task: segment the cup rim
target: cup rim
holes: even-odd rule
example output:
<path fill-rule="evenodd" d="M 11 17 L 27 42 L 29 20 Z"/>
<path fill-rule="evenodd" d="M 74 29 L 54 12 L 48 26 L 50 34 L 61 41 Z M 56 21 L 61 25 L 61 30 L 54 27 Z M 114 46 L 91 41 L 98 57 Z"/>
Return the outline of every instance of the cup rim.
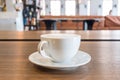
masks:
<path fill-rule="evenodd" d="M 73 34 L 69 33 L 71 34 L 65 33 L 60 33 L 54 34 L 56 33 L 52 33 L 48 34 L 43 34 L 39 36 L 42 38 L 48 38 L 59 39 L 63 39 L 74 38 L 78 38 L 78 36 L 81 40 L 81 35 L 75 34 Z"/>

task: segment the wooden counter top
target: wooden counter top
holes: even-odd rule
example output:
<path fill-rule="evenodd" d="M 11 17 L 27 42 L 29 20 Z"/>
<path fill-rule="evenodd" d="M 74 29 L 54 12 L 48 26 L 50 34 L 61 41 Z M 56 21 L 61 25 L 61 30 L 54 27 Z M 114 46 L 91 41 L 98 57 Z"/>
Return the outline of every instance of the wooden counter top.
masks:
<path fill-rule="evenodd" d="M 74 34 L 72 33 L 76 34 L 81 35 L 82 39 L 82 41 L 120 41 L 120 30 L 93 30 L 91 31 L 87 30 L 89 31 L 75 30 L 49 30 L 51 31 L 47 30 L 49 31 L 43 30 L 39 30 L 41 31 L 0 31 L 0 41 L 9 41 L 9 40 L 13 41 L 11 40 L 16 41 L 40 41 L 40 36 L 41 34 L 45 34 L 56 33 L 54 34 L 59 33 L 63 33 Z"/>

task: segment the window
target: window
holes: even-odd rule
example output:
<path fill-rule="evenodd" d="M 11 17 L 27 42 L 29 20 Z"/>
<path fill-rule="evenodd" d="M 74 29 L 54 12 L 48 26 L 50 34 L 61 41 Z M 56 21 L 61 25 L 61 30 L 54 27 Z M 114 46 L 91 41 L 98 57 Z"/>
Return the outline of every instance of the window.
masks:
<path fill-rule="evenodd" d="M 90 0 L 88 0 L 87 5 L 87 15 L 90 15 Z"/>
<path fill-rule="evenodd" d="M 103 0 L 103 16 L 109 15 L 109 13 L 112 9 L 112 0 Z"/>
<path fill-rule="evenodd" d="M 60 15 L 60 0 L 51 0 L 51 5 L 50 3 L 51 7 L 51 15 Z"/>
<path fill-rule="evenodd" d="M 75 9 L 76 11 L 75 7 L 76 9 L 76 4 L 75 0 L 66 0 L 65 3 L 65 15 L 75 15 Z"/>
<path fill-rule="evenodd" d="M 95 2 L 92 0 L 84 0 L 83 2 L 79 3 L 79 9 L 76 9 L 76 4 L 78 4 L 76 0 L 63 0 L 65 1 L 61 0 L 39 0 L 41 1 L 41 5 L 40 5 L 42 9 L 41 11 L 41 15 L 48 15 L 46 14 L 51 15 L 63 15 L 61 14 L 69 16 L 73 16 L 77 14 L 84 15 L 98 15 L 99 12 L 99 15 L 104 16 L 109 15 L 109 13 L 113 8 L 112 9 L 113 5 L 113 1 L 116 1 L 114 0 L 102 0 L 100 4 L 101 5 L 98 5 L 100 0 L 96 0 Z M 118 12 L 119 16 L 120 14 L 120 5 L 119 5 L 120 3 L 117 3 L 117 7 L 118 6 L 116 10 L 115 8 L 113 12 L 115 12 L 113 13 Z M 46 1 L 48 1 L 48 4 L 50 4 L 47 9 L 44 7 L 48 6 L 46 5 Z M 66 3 L 63 4 L 61 3 L 62 1 Z M 98 8 L 98 7 L 101 7 L 99 11 Z M 82 1 L 80 0 L 78 0 L 78 2 Z M 84 4 L 82 3 L 85 2 Z M 63 6 L 65 7 L 62 7 Z M 76 11 L 77 10 L 79 11 Z M 48 13 L 49 12 L 51 13 Z"/>

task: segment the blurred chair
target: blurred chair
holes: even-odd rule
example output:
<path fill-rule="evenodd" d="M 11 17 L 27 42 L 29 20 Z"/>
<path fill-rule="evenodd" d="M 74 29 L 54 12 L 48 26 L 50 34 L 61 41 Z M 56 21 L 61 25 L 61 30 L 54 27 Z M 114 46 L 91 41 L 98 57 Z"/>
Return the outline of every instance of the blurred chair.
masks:
<path fill-rule="evenodd" d="M 83 30 L 92 30 L 94 22 L 95 22 L 97 21 L 93 19 L 89 19 L 87 20 L 83 20 Z"/>

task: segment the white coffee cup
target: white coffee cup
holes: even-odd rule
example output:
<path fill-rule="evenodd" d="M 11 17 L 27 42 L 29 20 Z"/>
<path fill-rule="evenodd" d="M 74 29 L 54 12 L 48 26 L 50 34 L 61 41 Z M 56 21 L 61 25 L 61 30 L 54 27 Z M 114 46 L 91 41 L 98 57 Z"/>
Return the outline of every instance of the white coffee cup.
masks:
<path fill-rule="evenodd" d="M 68 62 L 75 56 L 79 49 L 81 40 L 81 36 L 76 34 L 45 34 L 41 35 L 41 41 L 38 46 L 38 50 L 41 55 L 46 58 L 48 58 L 55 62 L 60 62 L 60 63 L 64 62 Z"/>

